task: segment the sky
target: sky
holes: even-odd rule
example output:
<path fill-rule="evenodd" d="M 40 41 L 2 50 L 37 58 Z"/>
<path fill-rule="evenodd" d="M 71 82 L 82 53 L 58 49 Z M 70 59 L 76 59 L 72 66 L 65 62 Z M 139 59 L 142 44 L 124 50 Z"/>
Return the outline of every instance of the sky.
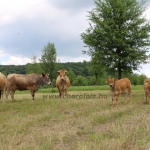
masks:
<path fill-rule="evenodd" d="M 61 62 L 83 62 L 83 60 L 89 61 L 90 57 L 86 54 L 82 54 L 82 50 L 84 50 L 84 44 L 80 36 L 89 26 L 88 16 L 88 12 L 95 8 L 94 0 L 32 0 L 14 0 L 16 1 L 8 0 L 0 0 L 0 61 L 0 65 L 23 65 L 31 62 L 33 57 L 41 58 L 43 48 L 49 43 L 47 42 L 54 43 L 56 49 L 57 55 L 57 59 Z M 143 73 L 150 77 L 150 64 L 142 65 L 139 74 Z M 147 0 L 147 10 L 145 13 L 145 17 L 150 20 L 150 0 Z"/>

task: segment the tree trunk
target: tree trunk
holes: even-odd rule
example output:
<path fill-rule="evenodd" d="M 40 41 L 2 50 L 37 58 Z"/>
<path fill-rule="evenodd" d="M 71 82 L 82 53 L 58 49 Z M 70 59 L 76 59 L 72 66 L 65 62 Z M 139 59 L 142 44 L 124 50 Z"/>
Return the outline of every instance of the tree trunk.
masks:
<path fill-rule="evenodd" d="M 121 79 L 122 77 L 121 64 L 119 59 L 118 66 L 118 79 Z"/>
<path fill-rule="evenodd" d="M 96 81 L 95 85 L 97 85 L 98 73 L 95 72 L 95 75 Z"/>

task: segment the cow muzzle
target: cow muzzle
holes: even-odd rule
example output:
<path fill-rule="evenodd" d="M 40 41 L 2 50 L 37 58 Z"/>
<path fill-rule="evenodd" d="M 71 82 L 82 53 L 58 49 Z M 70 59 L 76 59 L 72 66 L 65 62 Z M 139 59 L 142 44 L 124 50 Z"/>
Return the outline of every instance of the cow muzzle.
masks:
<path fill-rule="evenodd" d="M 112 88 L 113 86 L 111 83 L 110 87 Z"/>

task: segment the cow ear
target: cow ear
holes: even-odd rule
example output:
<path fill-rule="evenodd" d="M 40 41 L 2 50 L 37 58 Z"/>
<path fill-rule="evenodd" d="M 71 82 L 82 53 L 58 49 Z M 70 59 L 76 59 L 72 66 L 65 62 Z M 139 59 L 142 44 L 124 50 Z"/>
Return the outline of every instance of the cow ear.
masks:
<path fill-rule="evenodd" d="M 66 73 L 67 73 L 66 69 L 65 72 Z"/>
<path fill-rule="evenodd" d="M 45 75 L 46 74 L 42 73 L 42 76 L 45 77 Z"/>
<path fill-rule="evenodd" d="M 57 71 L 57 74 L 60 74 L 60 71 Z"/>

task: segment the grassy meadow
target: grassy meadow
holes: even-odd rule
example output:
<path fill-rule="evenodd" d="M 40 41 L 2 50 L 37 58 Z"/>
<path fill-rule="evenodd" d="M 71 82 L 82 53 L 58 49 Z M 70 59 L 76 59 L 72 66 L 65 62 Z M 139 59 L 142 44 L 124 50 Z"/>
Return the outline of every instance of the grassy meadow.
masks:
<path fill-rule="evenodd" d="M 36 92 L 34 103 L 31 99 L 29 91 L 25 91 L 21 92 L 17 91 L 15 95 L 15 101 L 12 101 L 9 95 L 9 100 L 4 103 L 0 102 L 0 150 L 150 150 L 150 105 L 145 102 L 145 94 L 142 86 L 133 86 L 132 96 L 133 96 L 131 105 L 128 100 L 126 104 L 124 102 L 124 97 L 120 95 L 118 107 L 114 106 L 111 106 L 111 96 L 108 86 L 78 87 L 70 87 L 68 94 L 69 96 L 63 99 L 57 97 L 58 94 L 55 88 L 51 92 L 51 88 L 47 89 L 40 89 Z"/>

